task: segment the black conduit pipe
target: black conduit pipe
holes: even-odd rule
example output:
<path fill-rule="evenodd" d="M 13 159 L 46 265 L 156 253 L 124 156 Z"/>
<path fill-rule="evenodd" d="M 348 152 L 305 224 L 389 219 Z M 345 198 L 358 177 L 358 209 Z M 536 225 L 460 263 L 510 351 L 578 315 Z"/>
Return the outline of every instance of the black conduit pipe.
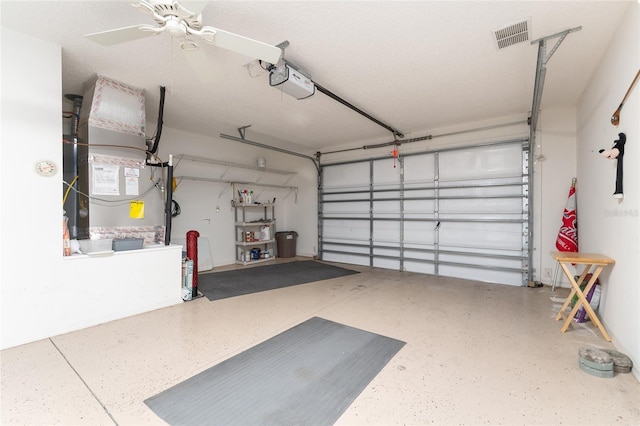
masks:
<path fill-rule="evenodd" d="M 170 159 L 168 163 L 167 172 L 166 198 L 165 211 L 165 245 L 170 245 L 171 237 L 172 213 L 172 207 L 173 201 L 172 197 L 173 187 L 173 170 L 172 159 L 170 155 Z"/>
<path fill-rule="evenodd" d="M 164 108 L 165 92 L 166 90 L 164 86 L 160 86 L 160 103 L 159 107 L 157 128 L 156 133 L 153 139 L 154 143 L 152 148 L 148 151 L 152 154 L 156 153 L 158 148 L 163 126 L 163 118 Z"/>

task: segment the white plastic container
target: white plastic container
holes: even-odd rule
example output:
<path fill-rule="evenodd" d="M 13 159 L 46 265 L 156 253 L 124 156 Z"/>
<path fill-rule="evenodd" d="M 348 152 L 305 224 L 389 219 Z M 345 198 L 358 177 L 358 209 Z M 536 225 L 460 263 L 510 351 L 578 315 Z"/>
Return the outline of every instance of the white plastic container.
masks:
<path fill-rule="evenodd" d="M 262 226 L 260 232 L 260 240 L 265 241 L 270 240 L 271 238 L 270 227 L 266 225 L 264 226 Z"/>

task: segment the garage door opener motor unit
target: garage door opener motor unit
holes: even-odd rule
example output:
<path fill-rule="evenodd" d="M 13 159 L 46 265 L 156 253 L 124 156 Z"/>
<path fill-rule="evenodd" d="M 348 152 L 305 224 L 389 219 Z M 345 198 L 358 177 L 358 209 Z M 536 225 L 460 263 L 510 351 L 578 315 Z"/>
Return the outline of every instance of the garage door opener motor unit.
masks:
<path fill-rule="evenodd" d="M 303 99 L 312 96 L 315 92 L 315 85 L 311 79 L 292 67 L 292 66 L 286 63 L 285 64 L 272 68 L 269 77 L 269 82 L 270 86 L 279 86 L 283 92 L 297 99 Z"/>

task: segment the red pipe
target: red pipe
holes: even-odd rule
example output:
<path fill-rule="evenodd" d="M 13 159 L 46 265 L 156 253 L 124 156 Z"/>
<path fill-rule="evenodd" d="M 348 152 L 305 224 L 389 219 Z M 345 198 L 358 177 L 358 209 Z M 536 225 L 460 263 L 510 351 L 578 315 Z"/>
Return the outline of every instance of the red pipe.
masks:
<path fill-rule="evenodd" d="M 193 279 L 192 298 L 197 297 L 198 271 L 198 237 L 200 236 L 199 232 L 194 230 L 187 231 L 186 237 L 187 241 L 186 242 L 187 248 L 186 250 L 187 254 L 187 258 L 193 261 Z"/>

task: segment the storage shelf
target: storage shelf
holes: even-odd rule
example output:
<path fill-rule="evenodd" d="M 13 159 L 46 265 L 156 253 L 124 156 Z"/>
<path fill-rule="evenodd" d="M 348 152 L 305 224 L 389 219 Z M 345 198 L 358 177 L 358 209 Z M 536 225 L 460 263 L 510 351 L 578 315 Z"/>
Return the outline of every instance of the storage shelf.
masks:
<path fill-rule="evenodd" d="M 234 229 L 235 227 L 235 236 L 236 264 L 247 265 L 269 261 L 275 259 L 275 234 L 276 230 L 275 225 L 275 203 L 255 204 L 247 204 L 234 202 L 235 216 Z M 248 257 L 253 248 L 260 249 L 262 257 L 267 250 L 270 257 L 251 260 Z M 269 233 L 264 235 L 267 239 L 247 241 L 245 237 L 254 238 L 263 234 L 261 227 L 268 227 Z"/>
<path fill-rule="evenodd" d="M 236 260 L 235 263 L 240 265 L 247 266 L 245 265 L 257 264 L 261 263 L 268 262 L 275 260 L 275 256 L 267 258 L 254 260 L 246 261 L 244 261 Z"/>
<path fill-rule="evenodd" d="M 236 201 L 234 201 L 235 205 L 235 207 L 242 208 L 242 207 L 246 208 L 250 208 L 271 207 L 276 205 L 272 203 L 264 203 L 260 204 L 254 203 L 248 204 Z"/>
<path fill-rule="evenodd" d="M 235 222 L 235 225 L 238 226 L 248 227 L 251 226 L 264 226 L 271 225 L 275 224 L 275 221 L 265 221 L 261 222 Z"/>
<path fill-rule="evenodd" d="M 275 239 L 269 239 L 271 240 L 266 240 L 250 241 L 252 242 L 246 241 L 236 241 L 236 245 L 244 247 L 248 246 L 266 244 L 270 244 L 275 242 Z"/>

